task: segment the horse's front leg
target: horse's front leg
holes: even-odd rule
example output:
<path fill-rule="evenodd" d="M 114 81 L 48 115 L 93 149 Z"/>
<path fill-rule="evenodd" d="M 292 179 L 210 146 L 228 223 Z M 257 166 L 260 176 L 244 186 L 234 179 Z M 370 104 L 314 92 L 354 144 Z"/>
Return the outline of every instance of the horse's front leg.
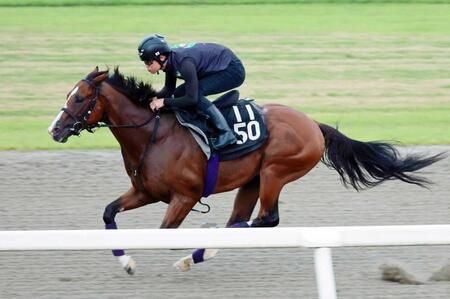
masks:
<path fill-rule="evenodd" d="M 129 210 L 140 207 L 149 203 L 153 202 L 147 193 L 137 190 L 132 186 L 127 192 L 117 199 L 106 206 L 103 216 L 103 221 L 104 219 L 106 229 L 118 229 L 115 221 L 115 217 L 117 213 L 127 210 Z M 124 250 L 120 249 L 112 250 L 113 255 L 117 257 L 121 265 L 126 271 L 130 275 L 134 274 L 136 266 L 135 262 L 130 256 L 125 254 Z"/>
<path fill-rule="evenodd" d="M 190 196 L 178 195 L 174 195 L 171 199 L 164 218 L 160 228 L 178 228 L 194 206 L 200 198 L 194 198 Z M 194 263 L 192 254 L 183 258 L 176 262 L 173 266 L 185 271 L 189 270 L 191 265 Z"/>
<path fill-rule="evenodd" d="M 258 199 L 259 195 L 259 177 L 256 177 L 240 188 L 235 198 L 233 210 L 226 227 L 248 227 L 247 222 L 249 221 Z M 219 250 L 210 248 L 209 249 L 199 248 L 201 249 L 196 249 L 189 255 L 182 258 L 175 263 L 174 266 L 184 272 L 189 271 L 194 264 L 201 263 L 216 256 Z"/>
<path fill-rule="evenodd" d="M 178 194 L 172 194 L 170 201 L 160 228 L 178 228 L 195 205 L 201 197 L 190 196 Z"/>

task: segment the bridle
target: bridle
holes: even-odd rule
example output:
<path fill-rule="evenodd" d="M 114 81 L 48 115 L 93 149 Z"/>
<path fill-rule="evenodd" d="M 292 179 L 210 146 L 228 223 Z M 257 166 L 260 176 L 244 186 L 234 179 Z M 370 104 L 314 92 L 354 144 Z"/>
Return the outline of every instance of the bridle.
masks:
<path fill-rule="evenodd" d="M 136 124 L 113 125 L 104 123 L 100 124 L 98 122 L 94 124 L 89 125 L 87 122 L 95 107 L 100 94 L 100 86 L 94 81 L 87 79 L 82 79 L 81 81 L 88 83 L 90 87 L 95 88 L 95 94 L 93 98 L 89 102 L 84 110 L 78 115 L 72 112 L 64 106 L 60 111 L 66 112 L 75 122 L 69 130 L 73 135 L 80 135 L 81 131 L 85 129 L 90 133 L 94 133 L 94 129 L 102 127 L 115 128 L 139 128 L 144 126 L 150 123 L 155 118 L 155 124 L 149 139 L 149 141 L 146 145 L 143 153 L 142 153 L 137 166 L 133 171 L 133 176 L 137 177 L 141 169 L 145 158 L 149 149 L 150 145 L 155 143 L 157 131 L 159 127 L 159 122 L 160 118 L 159 111 L 151 115 L 147 120 L 140 124 L 134 125 Z"/>
<path fill-rule="evenodd" d="M 69 130 L 72 134 L 77 136 L 80 135 L 81 131 L 85 129 L 91 133 L 95 132 L 92 130 L 97 127 L 98 123 L 93 125 L 88 125 L 87 121 L 93 110 L 96 105 L 100 92 L 100 87 L 93 81 L 86 79 L 81 80 L 87 83 L 92 87 L 95 88 L 95 93 L 94 98 L 91 99 L 85 109 L 78 115 L 72 112 L 64 106 L 61 110 L 69 115 L 75 122 Z"/>
<path fill-rule="evenodd" d="M 82 79 L 81 81 L 88 83 L 90 87 L 95 88 L 95 93 L 93 98 L 89 102 L 85 109 L 78 116 L 67 108 L 63 107 L 60 111 L 66 112 L 75 122 L 69 130 L 74 135 L 79 135 L 85 129 L 89 132 L 94 134 L 94 129 L 102 127 L 115 128 L 138 128 L 147 125 L 155 118 L 155 124 L 148 142 L 147 142 L 143 152 L 140 157 L 138 165 L 132 172 L 133 176 L 136 177 L 141 172 L 145 158 L 149 150 L 151 144 L 154 144 L 156 140 L 157 131 L 159 127 L 160 116 L 158 111 L 150 116 L 147 120 L 140 124 L 136 125 L 132 124 L 114 125 L 103 123 L 101 124 L 97 123 L 90 125 L 87 122 L 95 107 L 100 94 L 100 86 L 94 81 L 87 79 Z M 208 213 L 210 210 L 210 205 L 203 203 L 200 198 L 199 203 L 207 207 L 207 211 L 202 211 L 192 208 L 191 210 L 201 213 Z"/>
<path fill-rule="evenodd" d="M 137 125 L 133 124 L 115 125 L 104 123 L 97 123 L 89 125 L 87 122 L 95 107 L 100 94 L 100 86 L 94 81 L 86 79 L 82 79 L 81 81 L 85 82 L 91 87 L 95 89 L 95 95 L 89 102 L 85 109 L 78 116 L 65 107 L 61 108 L 61 111 L 66 112 L 75 122 L 69 130 L 72 134 L 78 136 L 84 129 L 91 133 L 94 133 L 95 129 L 103 127 L 114 128 L 138 128 L 147 125 L 155 118 L 159 124 L 160 115 L 159 117 L 159 111 L 150 117 L 142 123 Z"/>

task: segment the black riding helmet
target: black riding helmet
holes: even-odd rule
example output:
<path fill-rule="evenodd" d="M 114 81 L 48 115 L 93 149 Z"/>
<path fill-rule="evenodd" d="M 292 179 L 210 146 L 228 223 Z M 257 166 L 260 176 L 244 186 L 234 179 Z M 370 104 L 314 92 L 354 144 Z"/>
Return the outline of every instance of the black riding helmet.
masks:
<path fill-rule="evenodd" d="M 138 47 L 138 52 L 139 56 L 142 61 L 150 61 L 154 60 L 158 62 L 162 66 L 163 62 L 160 61 L 159 55 L 163 54 L 168 55 L 171 51 L 171 49 L 165 40 L 164 37 L 158 34 L 154 34 L 145 38 L 144 38 Z"/>

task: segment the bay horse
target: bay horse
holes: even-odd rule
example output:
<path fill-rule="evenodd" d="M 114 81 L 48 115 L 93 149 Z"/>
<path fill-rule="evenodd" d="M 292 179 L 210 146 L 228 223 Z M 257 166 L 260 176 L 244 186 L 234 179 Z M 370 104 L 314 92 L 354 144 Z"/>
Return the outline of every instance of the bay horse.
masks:
<path fill-rule="evenodd" d="M 66 104 L 47 130 L 56 142 L 66 142 L 71 135 L 79 135 L 82 130 L 90 131 L 101 123 L 109 128 L 119 143 L 126 171 L 131 181 L 131 188 L 105 208 L 103 219 L 107 229 L 117 229 L 115 218 L 117 213 L 161 201 L 168 204 L 167 209 L 160 228 L 178 228 L 194 206 L 202 198 L 207 159 L 187 129 L 179 125 L 172 112 L 153 113 L 149 108 L 149 101 L 157 94 L 151 85 L 137 80 L 133 77 L 126 77 L 116 68 L 113 74 L 109 75 L 109 70 L 101 71 L 97 67 L 68 92 Z M 262 147 L 235 160 L 220 162 L 217 181 L 212 193 L 219 193 L 239 188 L 234 201 L 234 205 L 226 227 L 273 227 L 279 224 L 278 199 L 283 186 L 304 176 L 320 161 L 338 172 L 344 185 L 360 190 L 376 186 L 385 181 L 394 179 L 424 187 L 430 183 L 427 179 L 408 173 L 417 171 L 442 159 L 444 154 L 431 156 L 413 155 L 401 157 L 393 145 L 382 142 L 362 142 L 348 138 L 333 127 L 313 121 L 303 113 L 279 104 L 267 104 L 262 107 L 269 134 L 268 138 Z M 134 273 L 135 262 L 121 250 L 113 250 L 124 268 L 130 274 Z M 256 219 L 249 220 L 259 198 L 260 205 Z M 201 251 L 200 261 L 214 255 L 214 251 L 207 252 Z"/>

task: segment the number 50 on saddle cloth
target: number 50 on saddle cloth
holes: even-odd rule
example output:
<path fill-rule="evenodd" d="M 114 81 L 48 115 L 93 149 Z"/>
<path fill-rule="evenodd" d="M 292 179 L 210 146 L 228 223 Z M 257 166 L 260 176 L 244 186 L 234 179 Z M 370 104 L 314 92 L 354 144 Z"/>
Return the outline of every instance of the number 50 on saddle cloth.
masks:
<path fill-rule="evenodd" d="M 223 95 L 213 102 L 225 117 L 230 127 L 235 133 L 238 140 L 236 144 L 232 144 L 222 149 L 218 153 L 214 152 L 210 144 L 210 139 L 215 137 L 216 133 L 205 117 L 194 112 L 185 110 L 179 110 L 175 111 L 176 117 L 180 124 L 188 128 L 198 144 L 208 159 L 213 154 L 218 155 L 220 161 L 230 160 L 238 158 L 255 150 L 262 146 L 267 139 L 268 133 L 263 114 L 262 108 L 255 104 L 253 100 L 249 99 L 238 99 L 239 95 L 238 91 L 234 90 Z"/>

